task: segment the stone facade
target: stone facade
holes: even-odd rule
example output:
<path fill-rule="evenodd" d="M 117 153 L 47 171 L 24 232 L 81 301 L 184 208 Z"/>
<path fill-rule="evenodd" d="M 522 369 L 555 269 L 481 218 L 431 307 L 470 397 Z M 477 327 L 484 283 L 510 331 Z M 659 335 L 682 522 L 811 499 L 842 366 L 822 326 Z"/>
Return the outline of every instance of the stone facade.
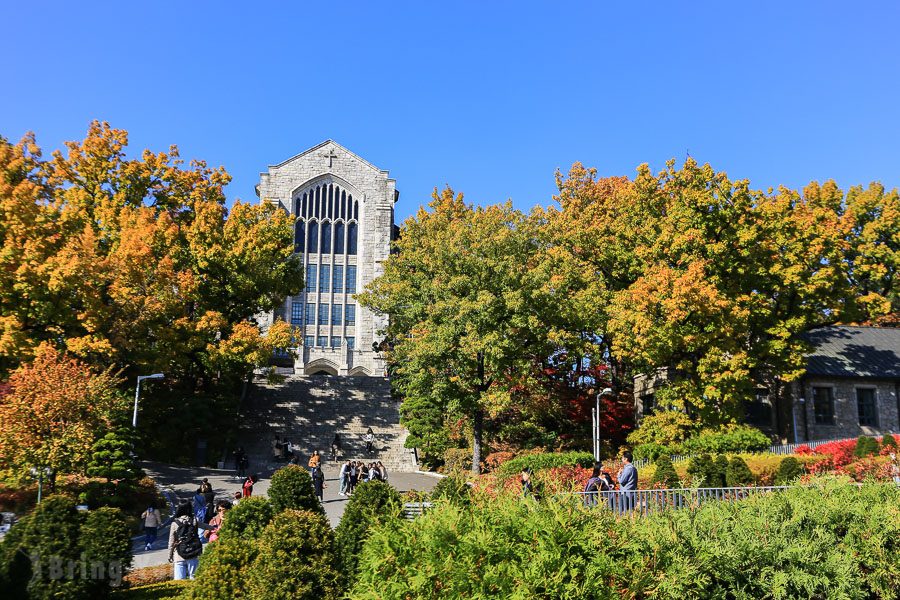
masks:
<path fill-rule="evenodd" d="M 794 441 L 802 441 L 856 437 L 861 435 L 876 436 L 900 432 L 900 407 L 898 403 L 898 381 L 843 378 L 807 377 L 792 384 L 791 394 L 794 399 L 794 420 L 797 429 Z M 875 411 L 868 415 L 864 405 L 870 401 Z M 822 406 L 829 403 L 832 407 Z"/>
<path fill-rule="evenodd" d="M 302 256 L 306 281 L 301 294 L 287 299 L 282 308 L 263 317 L 264 324 L 281 317 L 303 330 L 303 339 L 299 339 L 294 367 L 296 373 L 308 375 L 322 372 L 337 375 L 384 376 L 385 362 L 372 347 L 383 339 L 379 332 L 387 326 L 386 316 L 376 315 L 357 304 L 354 295 L 383 272 L 382 262 L 390 256 L 394 227 L 394 204 L 399 196 L 395 182 L 386 171 L 379 169 L 333 141 L 328 140 L 262 172 L 256 192 L 262 202 L 271 202 L 295 217 L 295 250 Z"/>

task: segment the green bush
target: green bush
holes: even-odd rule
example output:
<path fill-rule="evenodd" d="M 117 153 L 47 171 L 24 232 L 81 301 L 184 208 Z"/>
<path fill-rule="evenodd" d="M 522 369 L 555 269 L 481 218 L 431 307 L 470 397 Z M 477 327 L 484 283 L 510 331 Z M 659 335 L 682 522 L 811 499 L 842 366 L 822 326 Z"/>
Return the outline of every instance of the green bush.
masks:
<path fill-rule="evenodd" d="M 111 591 L 111 586 L 121 586 L 122 579 L 132 563 L 132 552 L 131 533 L 127 520 L 120 509 L 105 507 L 88 512 L 80 529 L 80 537 L 82 556 L 92 570 L 98 565 L 102 565 L 102 578 L 95 577 L 98 573 L 94 572 L 87 583 L 91 598 L 108 596 Z"/>
<path fill-rule="evenodd" d="M 101 477 L 108 481 L 113 480 L 131 481 L 137 478 L 138 470 L 133 458 L 131 438 L 130 432 L 110 432 L 96 442 L 92 448 L 90 459 L 87 468 L 87 474 L 91 477 Z"/>
<path fill-rule="evenodd" d="M 663 454 L 655 461 L 655 470 L 651 482 L 651 487 L 662 487 L 668 489 L 675 489 L 681 487 L 681 482 L 672 462 L 668 455 Z"/>
<path fill-rule="evenodd" d="M 207 544 L 201 557 L 195 581 L 185 593 L 186 600 L 226 600 L 248 598 L 247 582 L 250 568 L 256 556 L 256 539 L 224 538 L 220 537 L 217 541 Z"/>
<path fill-rule="evenodd" d="M 777 485 L 790 485 L 797 479 L 804 474 L 804 467 L 795 457 L 787 456 L 780 463 L 776 474 L 774 483 Z"/>
<path fill-rule="evenodd" d="M 856 446 L 853 454 L 857 457 L 864 457 L 876 454 L 878 453 L 879 447 L 878 441 L 874 438 L 866 436 L 860 436 L 857 440 Z"/>
<path fill-rule="evenodd" d="M 866 484 L 859 489 L 846 479 L 822 478 L 809 487 L 799 487 L 772 494 L 757 494 L 738 502 L 705 502 L 693 508 L 664 511 L 646 517 L 615 519 L 610 512 L 583 507 L 577 501 L 549 499 L 539 504 L 506 497 L 465 508 L 444 502 L 411 523 L 387 523 L 373 530 L 364 546 L 353 598 L 372 600 L 383 598 L 612 598 L 896 598 L 900 583 L 898 557 L 900 488 L 890 485 Z"/>
<path fill-rule="evenodd" d="M 747 426 L 737 426 L 727 430 L 719 431 L 705 430 L 699 434 L 688 439 L 682 444 L 684 451 L 690 453 L 697 453 L 701 452 L 716 453 L 753 452 L 766 450 L 771 444 L 770 439 L 758 429 Z"/>
<path fill-rule="evenodd" d="M 675 444 L 668 446 L 655 443 L 644 443 L 635 447 L 633 451 L 633 458 L 636 460 L 641 460 L 656 461 L 661 455 L 675 455 L 682 454 L 683 450 L 680 445 Z"/>
<path fill-rule="evenodd" d="M 465 505 L 471 502 L 471 488 L 465 475 L 460 472 L 454 472 L 440 480 L 435 486 L 431 492 L 430 497 L 433 500 L 445 499 L 451 502 Z"/>
<path fill-rule="evenodd" d="M 444 502 L 413 522 L 390 522 L 373 530 L 363 549 L 358 578 L 350 597 L 371 600 L 390 598 L 620 598 L 610 590 L 611 576 L 618 568 L 607 552 L 610 541 L 605 535 L 614 525 L 612 516 L 607 512 L 588 509 L 570 495 L 564 502 L 533 503 L 503 496 L 489 505 L 464 507 Z"/>
<path fill-rule="evenodd" d="M 896 440 L 892 434 L 887 434 L 883 436 L 881 444 L 881 448 L 886 450 L 890 452 L 897 452 L 898 448 L 898 445 Z"/>
<path fill-rule="evenodd" d="M 220 531 L 219 540 L 232 539 L 248 543 L 258 538 L 264 529 L 271 521 L 275 514 L 275 510 L 270 501 L 262 497 L 243 498 L 231 509 L 227 513 Z"/>
<path fill-rule="evenodd" d="M 84 582 L 79 579 L 77 571 L 73 578 L 57 575 L 61 564 L 80 564 L 80 548 L 79 537 L 82 515 L 76 510 L 74 502 L 69 498 L 58 494 L 46 498 L 35 508 L 22 535 L 21 543 L 24 550 L 30 555 L 39 557 L 31 563 L 34 575 L 28 586 L 28 596 L 35 599 L 52 598 L 79 598 L 85 596 Z"/>
<path fill-rule="evenodd" d="M 334 549 L 338 568 L 344 582 L 352 582 L 356 576 L 360 551 L 371 527 L 388 520 L 401 518 L 402 501 L 399 493 L 389 484 L 378 481 L 361 483 L 355 490 L 348 503 L 334 534 Z"/>
<path fill-rule="evenodd" d="M 297 465 L 288 465 L 273 473 L 268 491 L 268 496 L 276 513 L 289 509 L 298 510 L 306 510 L 324 515 L 324 510 L 315 494 L 311 476 L 307 470 Z"/>
<path fill-rule="evenodd" d="M 636 446 L 649 443 L 669 447 L 678 445 L 685 441 L 697 428 L 696 422 L 683 412 L 671 410 L 664 410 L 644 417 L 638 428 L 630 433 L 627 438 L 629 444 Z"/>
<path fill-rule="evenodd" d="M 728 459 L 723 455 L 719 455 L 714 458 L 704 452 L 690 459 L 686 473 L 692 477 L 691 485 L 698 487 L 712 488 L 726 486 L 726 475 L 728 468 Z"/>
<path fill-rule="evenodd" d="M 511 476 L 519 473 L 526 467 L 535 471 L 562 466 L 574 466 L 591 467 L 594 463 L 593 455 L 588 452 L 575 451 L 562 453 L 543 453 L 524 455 L 517 457 L 506 462 L 499 467 L 498 472 L 503 476 Z"/>
<path fill-rule="evenodd" d="M 278 514 L 263 532 L 258 542 L 258 556 L 251 566 L 249 576 L 249 586 L 253 600 L 283 600 L 287 598 L 298 600 L 337 600 L 341 595 L 339 575 L 334 566 L 333 534 L 327 520 L 321 513 L 288 509 Z"/>
<path fill-rule="evenodd" d="M 753 485 L 756 479 L 745 461 L 740 456 L 735 456 L 730 459 L 726 472 L 726 483 L 728 487 L 736 487 Z"/>
<path fill-rule="evenodd" d="M 28 530 L 29 515 L 19 520 L 4 537 L 0 545 L 0 587 L 4 592 L 4 597 L 14 600 L 24 600 L 28 598 L 27 587 L 32 575 L 31 563 L 28 551 L 23 545 L 24 532 Z"/>

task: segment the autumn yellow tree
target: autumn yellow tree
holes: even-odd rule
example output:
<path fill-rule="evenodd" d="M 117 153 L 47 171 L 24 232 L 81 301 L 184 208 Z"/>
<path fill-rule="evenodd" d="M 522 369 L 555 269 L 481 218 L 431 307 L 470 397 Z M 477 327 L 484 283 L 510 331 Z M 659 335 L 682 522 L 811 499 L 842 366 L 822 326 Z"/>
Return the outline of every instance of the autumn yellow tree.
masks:
<path fill-rule="evenodd" d="M 272 344 L 250 321 L 256 314 L 271 310 L 301 286 L 299 262 L 292 255 L 290 216 L 269 206 L 234 203 L 230 210 L 225 206 L 224 186 L 231 180 L 223 168 L 212 169 L 200 160 L 185 164 L 174 145 L 166 152 L 144 151 L 139 159 L 127 157 L 127 133 L 95 121 L 82 142 L 67 142 L 67 152 L 56 152 L 45 162 L 31 135 L 15 145 L 0 140 L 0 369 L 10 370 L 30 358 L 40 343 L 49 342 L 94 364 L 125 368 L 127 373 L 160 371 L 190 387 L 205 386 L 218 377 L 245 376 L 248 363 L 257 364 Z M 228 365 L 243 365 L 236 373 L 223 368 L 223 355 L 229 355 Z"/>

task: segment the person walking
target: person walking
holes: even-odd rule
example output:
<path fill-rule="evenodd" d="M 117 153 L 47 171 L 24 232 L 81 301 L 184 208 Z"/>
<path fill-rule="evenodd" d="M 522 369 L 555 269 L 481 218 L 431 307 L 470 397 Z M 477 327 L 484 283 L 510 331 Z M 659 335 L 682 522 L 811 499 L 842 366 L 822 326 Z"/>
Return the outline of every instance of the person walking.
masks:
<path fill-rule="evenodd" d="M 325 477 L 320 467 L 315 467 L 312 472 L 312 478 L 315 494 L 321 503 L 324 503 L 324 499 Z"/>
<path fill-rule="evenodd" d="M 238 446 L 238 448 L 233 452 L 236 474 L 239 479 L 245 476 L 246 467 L 246 463 L 247 459 L 246 454 L 242 446 Z"/>
<path fill-rule="evenodd" d="M 196 521 L 201 522 L 206 522 L 207 508 L 207 503 L 205 495 L 202 493 L 200 488 L 198 488 L 193 497 L 192 502 L 192 513 Z M 200 535 L 199 530 L 197 535 Z"/>
<path fill-rule="evenodd" d="M 341 452 L 341 444 L 340 435 L 337 433 L 335 433 L 331 445 L 331 461 L 337 461 L 338 457 Z"/>
<path fill-rule="evenodd" d="M 348 488 L 349 482 L 349 473 L 351 465 L 351 461 L 346 461 L 341 467 L 339 474 L 340 489 L 339 490 L 339 496 L 345 496 Z"/>
<path fill-rule="evenodd" d="M 162 524 L 162 520 L 160 514 L 155 505 L 155 503 L 151 503 L 145 511 L 141 515 L 145 536 L 145 551 L 149 551 L 157 539 L 158 531 L 158 527 Z"/>
<path fill-rule="evenodd" d="M 178 506 L 170 529 L 168 547 L 168 561 L 173 564 L 173 576 L 174 580 L 194 579 L 195 572 L 203 549 L 198 530 L 206 530 L 210 528 L 210 524 L 197 521 L 193 515 L 191 503 L 185 502 Z"/>

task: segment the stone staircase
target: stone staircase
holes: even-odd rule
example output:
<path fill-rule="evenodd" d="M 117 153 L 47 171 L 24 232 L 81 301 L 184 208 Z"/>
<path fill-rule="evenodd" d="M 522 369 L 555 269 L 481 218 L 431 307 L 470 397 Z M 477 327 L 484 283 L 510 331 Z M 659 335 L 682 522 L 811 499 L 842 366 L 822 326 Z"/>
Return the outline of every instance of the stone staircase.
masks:
<path fill-rule="evenodd" d="M 416 471 L 415 451 L 403 447 L 408 433 L 399 423 L 399 402 L 391 398 L 389 381 L 385 378 L 371 377 L 348 377 L 287 375 L 283 382 L 274 384 L 258 379 L 253 385 L 242 408 L 240 441 L 247 452 L 253 471 L 262 465 L 272 469 L 282 466 L 273 459 L 272 442 L 275 436 L 288 439 L 295 447 L 299 447 L 300 465 L 305 466 L 313 450 L 319 450 L 325 464 L 330 462 L 330 445 L 335 433 L 340 434 L 342 450 L 338 460 L 382 461 L 389 471 Z M 375 453 L 367 453 L 363 436 L 370 426 L 376 438 Z"/>

